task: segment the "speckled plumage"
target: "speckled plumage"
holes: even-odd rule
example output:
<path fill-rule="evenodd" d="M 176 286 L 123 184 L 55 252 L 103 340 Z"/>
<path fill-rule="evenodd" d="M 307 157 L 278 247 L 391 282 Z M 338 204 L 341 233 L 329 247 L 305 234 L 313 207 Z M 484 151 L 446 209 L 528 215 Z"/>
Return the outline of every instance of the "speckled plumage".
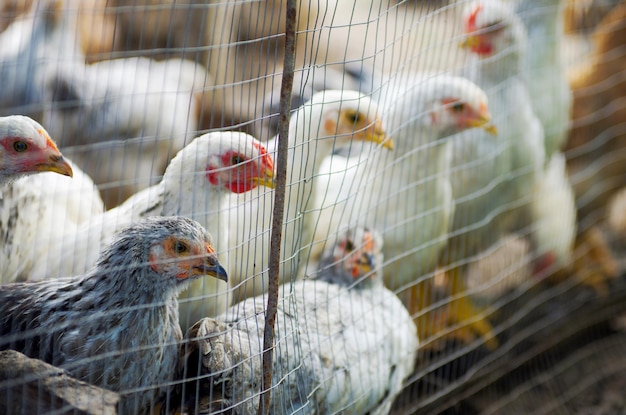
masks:
<path fill-rule="evenodd" d="M 73 233 L 88 220 L 94 216 L 101 215 L 104 211 L 104 205 L 97 188 L 89 176 L 72 163 L 68 162 L 72 166 L 73 174 L 72 178 L 49 172 L 26 176 L 0 187 L 0 283 L 7 283 L 40 280 L 32 275 L 31 270 L 36 266 L 46 267 L 38 261 L 47 261 L 42 254 L 60 235 Z M 46 277 L 69 276 L 73 274 L 58 275 L 50 272 Z"/>
<path fill-rule="evenodd" d="M 102 253 L 96 265 L 86 274 L 73 278 L 0 286 L 0 349 L 15 349 L 27 355 L 66 369 L 72 376 L 96 385 L 122 393 L 121 414 L 146 414 L 151 405 L 167 388 L 166 382 L 172 379 L 177 360 L 177 342 L 183 337 L 178 322 L 177 295 L 200 273 L 225 279 L 226 275 L 212 248 L 212 238 L 202 226 L 188 218 L 170 217 L 153 217 L 136 223 L 124 229 Z M 189 256 L 172 257 L 164 254 L 161 245 L 174 238 L 189 245 Z M 187 262 L 191 263 L 185 273 L 181 274 Z"/>
<path fill-rule="evenodd" d="M 370 244 L 358 239 L 370 233 L 360 228 L 353 233 L 341 234 L 336 244 L 331 245 L 315 275 L 310 279 L 283 286 L 282 297 L 278 304 L 271 413 L 331 414 L 386 414 L 406 377 L 412 372 L 418 340 L 414 323 L 399 299 L 382 285 L 380 239 L 375 235 Z M 248 414 L 256 412 L 261 384 L 261 355 L 263 339 L 265 297 L 250 298 L 232 307 L 229 312 L 215 319 L 205 318 L 192 327 L 186 337 L 189 343 L 182 351 L 181 365 L 187 365 L 186 377 L 194 377 L 199 366 L 201 375 L 198 397 L 193 380 L 186 387 L 185 403 L 190 414 L 207 409 L 218 410 L 233 404 L 233 414 Z M 359 264 L 373 269 L 368 275 L 353 273 L 344 275 L 346 269 L 353 269 L 353 259 L 367 258 Z M 195 401 L 201 402 L 202 408 L 194 408 Z"/>

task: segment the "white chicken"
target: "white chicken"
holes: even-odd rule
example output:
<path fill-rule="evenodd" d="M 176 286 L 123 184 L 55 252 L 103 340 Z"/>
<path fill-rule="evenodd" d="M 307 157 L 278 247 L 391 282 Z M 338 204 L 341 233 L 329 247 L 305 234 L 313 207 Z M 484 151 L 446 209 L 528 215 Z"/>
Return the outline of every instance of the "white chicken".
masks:
<path fill-rule="evenodd" d="M 4 186 L 0 186 L 0 239 L 5 242 L 0 243 L 0 283 L 9 283 L 29 280 L 30 271 L 41 259 L 34 253 L 52 243 L 57 243 L 57 236 L 67 233 L 77 232 L 82 225 L 94 216 L 101 215 L 104 211 L 104 204 L 97 188 L 89 176 L 68 160 L 64 162 L 71 168 L 73 178 L 51 173 L 31 175 Z"/>
<path fill-rule="evenodd" d="M 38 119 L 42 112 L 45 72 L 49 68 L 54 67 L 59 62 L 68 62 L 76 60 L 84 60 L 83 54 L 75 46 L 76 36 L 72 29 L 76 27 L 74 17 L 64 9 L 62 0 L 42 0 L 33 2 L 28 13 L 19 17 L 0 34 L 0 77 L 3 81 L 3 86 L 0 91 L 0 110 L 3 114 L 17 112 L 30 115 Z M 63 143 L 59 142 L 62 148 Z"/>
<path fill-rule="evenodd" d="M 169 160 L 196 135 L 198 104 L 194 96 L 204 85 L 206 73 L 204 68 L 190 61 L 170 60 L 159 62 L 144 58 L 127 58 L 99 62 L 88 66 L 80 61 L 67 62 L 47 71 L 46 75 L 45 92 L 46 105 L 43 118 L 51 133 L 64 137 L 63 144 L 68 150 L 69 157 L 84 168 L 101 188 L 108 207 L 115 206 L 132 194 L 154 183 L 162 174 Z"/>
<path fill-rule="evenodd" d="M 307 280 L 283 285 L 283 298 L 279 299 L 275 341 L 271 413 L 300 413 L 387 414 L 405 379 L 412 373 L 419 343 L 413 321 L 399 299 L 382 285 L 382 239 L 375 232 L 359 227 L 340 234 L 337 240 L 329 244 L 317 268 Z M 215 319 L 205 318 L 193 326 L 186 335 L 187 344 L 182 347 L 181 371 L 193 386 L 189 385 L 182 402 L 188 413 L 207 413 L 233 407 L 235 413 L 256 414 L 262 382 L 261 356 L 264 330 L 265 299 L 261 296 L 248 299 L 232 307 L 229 312 Z M 197 389 L 195 378 L 202 384 Z"/>
<path fill-rule="evenodd" d="M 567 75 L 567 68 L 565 63 L 564 34 L 564 13 L 567 0 L 515 0 L 517 11 L 526 26 L 528 34 L 528 52 L 524 61 L 523 70 L 535 113 L 543 126 L 545 138 L 546 163 L 549 163 L 553 154 L 562 148 L 571 125 L 571 115 L 573 99 Z"/>
<path fill-rule="evenodd" d="M 486 91 L 492 111 L 493 123 L 499 128 L 497 140 L 477 130 L 465 131 L 451 138 L 453 145 L 451 179 L 455 203 L 455 211 L 448 243 L 442 254 L 441 264 L 447 268 L 452 296 L 462 295 L 466 290 L 465 280 L 468 266 L 484 251 L 514 230 L 532 234 L 533 215 L 530 210 L 535 187 L 542 177 L 545 160 L 542 126 L 534 113 L 526 85 L 521 75 L 522 63 L 525 55 L 527 35 L 523 24 L 511 7 L 497 0 L 477 0 L 469 3 L 464 10 L 462 18 L 466 38 L 462 45 L 471 51 L 464 73 Z M 463 296 L 447 309 L 449 324 L 465 324 L 473 319 L 477 319 L 470 327 L 455 331 L 454 335 L 467 339 L 472 339 L 471 328 L 487 337 L 491 336 L 485 322 L 478 318 L 469 298 Z M 488 338 L 488 346 L 495 347 L 496 341 Z"/>
<path fill-rule="evenodd" d="M 0 283 L 8 283 L 17 281 L 23 269 L 31 267 L 36 257 L 26 257 L 26 253 L 31 253 L 36 245 L 35 239 L 41 234 L 54 235 L 85 220 L 92 214 L 101 213 L 104 208 L 97 189 L 89 177 L 63 157 L 43 127 L 32 119 L 22 116 L 0 117 Z"/>
<path fill-rule="evenodd" d="M 498 340 L 493 339 L 489 324 L 472 305 L 472 301 L 466 294 L 466 282 L 469 266 L 496 243 L 502 242 L 513 232 L 528 239 L 533 258 L 533 272 L 539 273 L 556 264 L 560 267 L 569 266 L 576 227 L 573 192 L 567 179 L 563 155 L 555 148 L 546 166 L 543 128 L 534 111 L 522 70 L 526 52 L 527 38 L 523 24 L 510 6 L 498 0 L 476 0 L 468 4 L 463 15 L 466 38 L 464 44 L 475 56 L 466 69 L 467 75 L 485 89 L 494 112 L 493 119 L 499 130 L 500 143 L 491 142 L 488 137 L 466 132 L 454 138 L 452 181 L 456 207 L 453 224 L 447 247 L 442 256 L 442 265 L 446 266 L 450 293 L 454 299 L 446 311 L 446 324 L 461 326 L 452 334 L 466 341 L 474 339 L 477 333 L 486 337 L 488 347 L 495 348 Z M 508 277 L 496 274 L 493 281 L 483 281 L 486 288 L 497 283 L 496 279 Z M 481 296 L 481 292 L 473 292 L 473 296 Z"/>
<path fill-rule="evenodd" d="M 52 172 L 71 177 L 73 173 L 71 167 L 58 149 L 56 144 L 40 124 L 28 117 L 15 115 L 14 116 L 0 117 L 0 186 L 6 185 L 19 178 L 41 172 Z"/>
<path fill-rule="evenodd" d="M 148 216 L 163 215 L 187 216 L 199 222 L 211 232 L 225 251 L 227 246 L 229 226 L 222 211 L 228 207 L 228 194 L 246 192 L 259 185 L 273 186 L 273 161 L 259 142 L 245 133 L 231 132 L 214 132 L 198 137 L 177 154 L 170 163 L 161 182 L 133 196 L 116 208 L 94 217 L 76 231 L 57 235 L 52 242 L 39 247 L 35 254 L 36 260 L 32 269 L 24 271 L 24 279 L 33 280 L 80 274 L 94 264 L 101 250 L 122 227 Z M 181 296 L 181 323 L 185 328 L 189 321 L 194 322 L 205 315 L 214 315 L 225 310 L 229 303 L 228 283 L 221 281 L 200 281 L 193 282 L 187 293 Z"/>
<path fill-rule="evenodd" d="M 324 158 L 332 152 L 335 146 L 348 145 L 352 140 L 369 141 L 391 148 L 392 144 L 385 134 L 376 107 L 369 98 L 355 91 L 342 91 L 328 90 L 317 93 L 305 104 L 292 114 L 289 129 L 289 142 L 284 224 L 281 249 L 281 281 L 288 281 L 295 274 L 301 257 L 307 257 L 300 251 L 309 247 L 313 232 L 313 217 L 309 213 L 314 204 L 318 182 L 319 166 Z M 235 299 L 239 300 L 265 292 L 268 284 L 269 249 L 274 196 L 273 192 L 264 194 L 260 188 L 247 194 L 233 196 L 230 222 L 238 228 L 230 234 L 231 241 L 229 245 L 235 251 L 231 252 L 229 273 L 235 292 Z M 277 139 L 267 143 L 269 152 L 273 154 L 277 143 Z"/>
<path fill-rule="evenodd" d="M 317 196 L 323 203 L 317 224 L 315 242 L 310 260 L 315 260 L 323 242 L 334 230 L 361 223 L 381 230 L 385 239 L 384 251 L 386 260 L 384 271 L 386 286 L 395 291 L 413 289 L 400 295 L 412 314 L 418 313 L 422 307 L 412 296 L 417 294 L 418 283 L 436 269 L 440 250 L 445 244 L 453 212 L 453 203 L 449 175 L 450 154 L 448 141 L 443 139 L 449 135 L 467 128 L 480 127 L 493 131 L 487 106 L 487 99 L 483 91 L 470 81 L 455 76 L 420 74 L 408 79 L 401 77 L 387 83 L 381 94 L 384 124 L 396 144 L 393 154 L 379 154 L 361 160 L 356 167 L 336 170 L 326 177 L 325 193 Z"/>

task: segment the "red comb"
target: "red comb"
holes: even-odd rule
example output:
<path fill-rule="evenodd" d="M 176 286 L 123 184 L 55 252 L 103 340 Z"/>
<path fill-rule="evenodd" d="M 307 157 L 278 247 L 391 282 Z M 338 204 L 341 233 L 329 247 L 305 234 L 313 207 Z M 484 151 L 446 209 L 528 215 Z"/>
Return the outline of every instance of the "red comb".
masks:
<path fill-rule="evenodd" d="M 471 13 L 469 17 L 466 22 L 466 33 L 471 33 L 477 30 L 476 27 L 476 21 L 478 14 L 482 8 L 482 5 L 478 5 Z"/>
<path fill-rule="evenodd" d="M 253 146 L 259 151 L 262 162 L 268 169 L 273 171 L 274 169 L 274 164 L 273 159 L 267 152 L 264 146 L 259 142 L 255 141 L 254 143 L 253 141 Z"/>

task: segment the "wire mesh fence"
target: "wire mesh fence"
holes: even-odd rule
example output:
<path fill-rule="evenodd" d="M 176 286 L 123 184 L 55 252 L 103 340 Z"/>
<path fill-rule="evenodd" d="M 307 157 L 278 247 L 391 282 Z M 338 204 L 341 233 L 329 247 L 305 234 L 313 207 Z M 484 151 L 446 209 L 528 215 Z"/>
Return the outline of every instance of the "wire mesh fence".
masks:
<path fill-rule="evenodd" d="M 421 1 L 367 0 L 233 0 L 211 1 L 143 0 L 7 0 L 0 6 L 0 254 L 0 412 L 10 414 L 78 413 L 101 414 L 270 414 L 605 413 L 624 408 L 619 350 L 623 350 L 624 278 L 624 142 L 626 127 L 626 7 L 618 1 L 516 0 Z"/>

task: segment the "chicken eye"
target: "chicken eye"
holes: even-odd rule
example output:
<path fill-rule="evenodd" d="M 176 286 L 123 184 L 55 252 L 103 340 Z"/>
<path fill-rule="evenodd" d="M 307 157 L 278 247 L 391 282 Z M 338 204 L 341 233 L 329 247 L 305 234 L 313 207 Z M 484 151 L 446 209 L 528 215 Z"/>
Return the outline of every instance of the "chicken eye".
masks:
<path fill-rule="evenodd" d="M 345 244 L 345 250 L 350 252 L 354 250 L 355 248 L 354 244 L 351 240 L 347 240 Z"/>
<path fill-rule="evenodd" d="M 362 114 L 358 112 L 350 112 L 346 114 L 346 116 L 347 120 L 351 123 L 356 124 L 361 122 L 363 118 Z"/>
<path fill-rule="evenodd" d="M 245 162 L 245 158 L 242 156 L 237 155 L 233 155 L 231 158 L 231 165 L 236 165 Z"/>
<path fill-rule="evenodd" d="M 502 28 L 502 21 L 496 21 L 494 22 L 493 22 L 484 26 L 484 29 L 487 33 L 488 32 L 500 29 Z"/>
<path fill-rule="evenodd" d="M 179 241 L 176 241 L 174 244 L 174 249 L 175 253 L 180 254 L 181 254 L 185 253 L 189 251 L 189 249 L 188 245 L 183 242 Z"/>
<path fill-rule="evenodd" d="M 452 104 L 451 108 L 453 112 L 457 113 L 461 113 L 464 111 L 465 107 L 464 103 L 459 102 L 455 102 L 457 103 Z"/>
<path fill-rule="evenodd" d="M 21 141 L 16 141 L 13 143 L 13 147 L 16 152 L 23 152 L 27 150 L 28 146 L 25 142 Z"/>

